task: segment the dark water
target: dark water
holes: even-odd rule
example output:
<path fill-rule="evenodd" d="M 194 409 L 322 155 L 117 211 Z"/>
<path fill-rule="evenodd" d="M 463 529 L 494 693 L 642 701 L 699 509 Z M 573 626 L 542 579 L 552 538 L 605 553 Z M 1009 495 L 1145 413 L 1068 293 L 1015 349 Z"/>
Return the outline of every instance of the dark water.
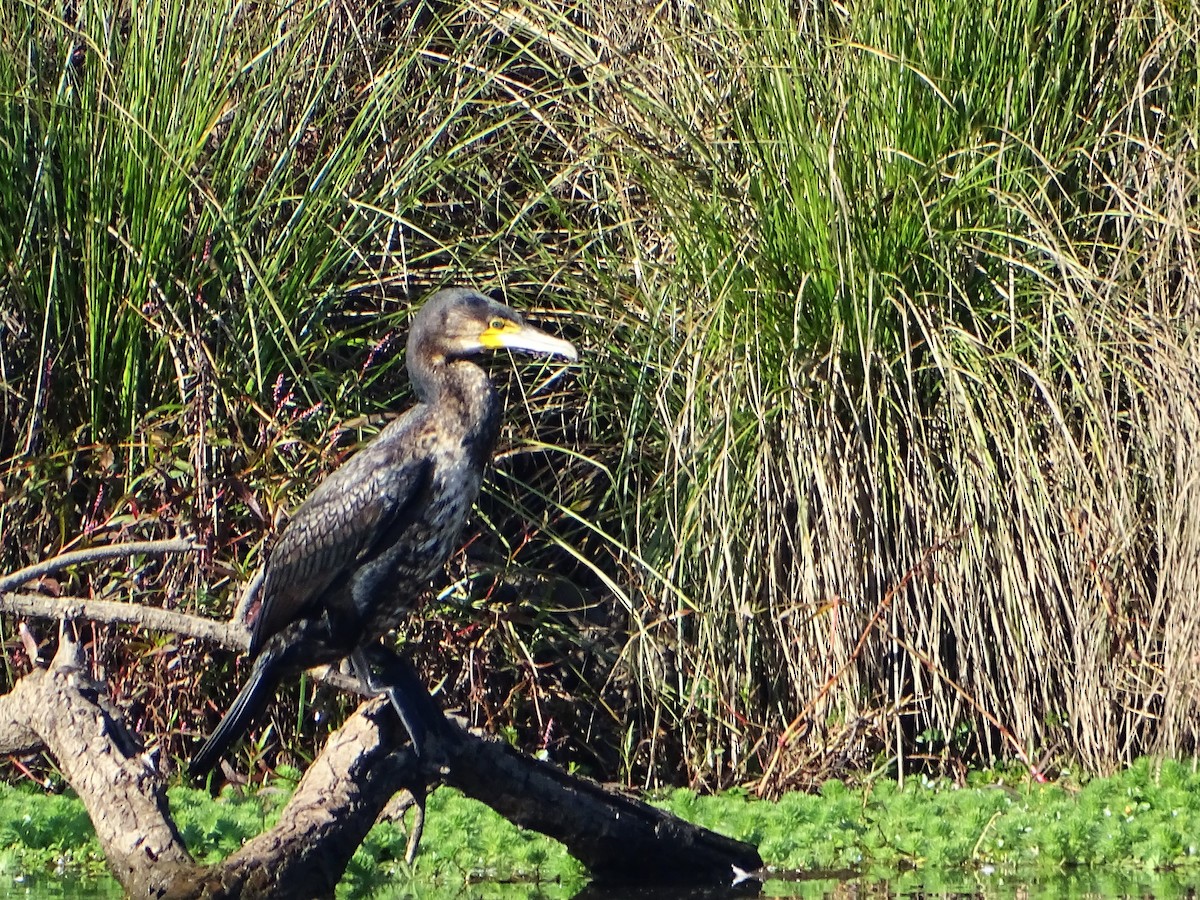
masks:
<path fill-rule="evenodd" d="M 0 872 L 0 900 L 9 900 L 13 898 L 24 898 L 28 900 L 57 900 L 63 898 L 86 900 L 114 900 L 125 896 L 117 882 L 112 879 L 96 879 L 82 880 L 70 877 L 58 877 L 51 875 L 28 875 Z"/>
<path fill-rule="evenodd" d="M 1051 873 L 1035 872 L 1013 875 L 961 872 L 920 872 L 898 873 L 886 878 L 865 876 L 833 878 L 797 873 L 791 877 L 769 880 L 764 884 L 705 890 L 683 890 L 587 887 L 572 900 L 726 900 L 749 897 L 778 898 L 867 898 L 935 897 L 954 898 L 1111 898 L 1127 897 L 1148 898 L 1200 898 L 1200 871 L 1185 873 L 1120 873 L 1077 870 Z"/>
<path fill-rule="evenodd" d="M 1188 873 L 1119 873 L 1075 870 L 1070 872 L 1009 875 L 961 872 L 918 872 L 898 873 L 886 878 L 868 876 L 848 877 L 846 872 L 834 877 L 817 873 L 795 873 L 788 877 L 730 887 L 694 889 L 592 885 L 573 895 L 556 885 L 464 885 L 460 891 L 439 889 L 437 897 L 490 898 L 541 900 L 730 900 L 750 897 L 773 898 L 833 898 L 839 900 L 857 898 L 1081 898 L 1200 898 L 1200 871 Z M 0 899 L 57 900 L 64 897 L 85 900 L 111 900 L 124 896 L 115 880 L 82 880 L 49 876 L 12 876 L 0 871 Z M 424 892 L 410 884 L 393 891 L 384 890 L 362 895 L 339 893 L 338 897 L 420 897 Z"/>

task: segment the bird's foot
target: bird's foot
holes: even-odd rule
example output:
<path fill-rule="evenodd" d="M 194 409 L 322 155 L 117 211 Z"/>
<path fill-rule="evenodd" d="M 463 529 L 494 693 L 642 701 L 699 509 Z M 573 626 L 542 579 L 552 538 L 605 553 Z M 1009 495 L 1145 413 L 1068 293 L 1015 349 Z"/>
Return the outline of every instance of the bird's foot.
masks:
<path fill-rule="evenodd" d="M 356 674 L 368 692 L 385 695 L 397 713 L 409 736 L 414 754 L 419 758 L 425 754 L 426 738 L 431 726 L 438 730 L 444 722 L 444 716 L 429 693 L 416 670 L 405 657 L 380 645 L 369 648 L 358 648 L 351 654 L 351 661 Z"/>

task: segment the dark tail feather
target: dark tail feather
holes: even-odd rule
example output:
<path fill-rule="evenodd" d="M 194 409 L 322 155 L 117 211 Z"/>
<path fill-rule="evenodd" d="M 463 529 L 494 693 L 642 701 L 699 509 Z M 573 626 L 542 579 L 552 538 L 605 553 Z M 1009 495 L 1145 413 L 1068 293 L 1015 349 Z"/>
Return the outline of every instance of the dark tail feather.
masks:
<path fill-rule="evenodd" d="M 237 741 L 264 710 L 274 693 L 282 674 L 279 658 L 268 649 L 257 657 L 247 682 L 213 733 L 191 760 L 188 768 L 189 776 L 193 778 L 202 777 L 212 769 L 233 743 Z"/>

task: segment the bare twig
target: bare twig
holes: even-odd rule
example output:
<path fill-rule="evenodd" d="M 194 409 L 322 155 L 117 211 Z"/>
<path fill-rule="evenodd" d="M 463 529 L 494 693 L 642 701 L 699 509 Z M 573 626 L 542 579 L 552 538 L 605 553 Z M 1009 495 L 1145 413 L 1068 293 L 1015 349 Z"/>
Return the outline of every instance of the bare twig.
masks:
<path fill-rule="evenodd" d="M 237 651 L 243 651 L 248 647 L 249 633 L 242 623 L 234 621 L 219 621 L 171 610 L 137 604 L 72 597 L 58 598 L 26 593 L 0 593 L 0 612 L 7 612 L 22 616 L 53 619 L 67 619 L 82 618 L 104 623 L 131 624 L 199 639 Z"/>
<path fill-rule="evenodd" d="M 265 571 L 263 567 L 259 567 L 247 584 L 237 605 L 231 617 L 231 621 L 237 623 L 244 622 L 261 586 Z"/>
<path fill-rule="evenodd" d="M 203 549 L 203 545 L 186 538 L 108 544 L 65 553 L 47 560 L 36 563 L 0 578 L 0 593 L 19 588 L 34 579 L 73 565 L 118 557 L 126 557 L 140 554 L 151 555 L 161 555 L 184 552 L 195 552 Z"/>
<path fill-rule="evenodd" d="M 202 549 L 202 545 L 186 538 L 129 542 L 98 546 L 65 553 L 24 568 L 0 578 L 0 610 L 22 616 L 56 619 L 86 618 L 98 622 L 132 624 L 203 640 L 235 650 L 244 650 L 248 645 L 248 633 L 238 619 L 222 622 L 165 609 L 128 603 L 73 597 L 55 597 L 30 593 L 14 593 L 14 589 L 44 575 L 70 566 L 99 560 L 134 556 L 192 552 Z"/>

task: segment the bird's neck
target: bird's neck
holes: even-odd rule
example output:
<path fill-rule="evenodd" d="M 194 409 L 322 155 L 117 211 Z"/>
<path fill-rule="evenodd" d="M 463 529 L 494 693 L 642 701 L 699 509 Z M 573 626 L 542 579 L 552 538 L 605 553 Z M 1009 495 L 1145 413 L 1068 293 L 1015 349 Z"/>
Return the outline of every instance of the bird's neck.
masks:
<path fill-rule="evenodd" d="M 448 424 L 459 424 L 465 437 L 468 432 L 490 445 L 495 441 L 500 425 L 500 401 L 489 378 L 483 369 L 469 360 L 455 360 L 425 367 L 423 371 L 413 373 L 413 382 L 419 399 L 431 407 Z"/>

